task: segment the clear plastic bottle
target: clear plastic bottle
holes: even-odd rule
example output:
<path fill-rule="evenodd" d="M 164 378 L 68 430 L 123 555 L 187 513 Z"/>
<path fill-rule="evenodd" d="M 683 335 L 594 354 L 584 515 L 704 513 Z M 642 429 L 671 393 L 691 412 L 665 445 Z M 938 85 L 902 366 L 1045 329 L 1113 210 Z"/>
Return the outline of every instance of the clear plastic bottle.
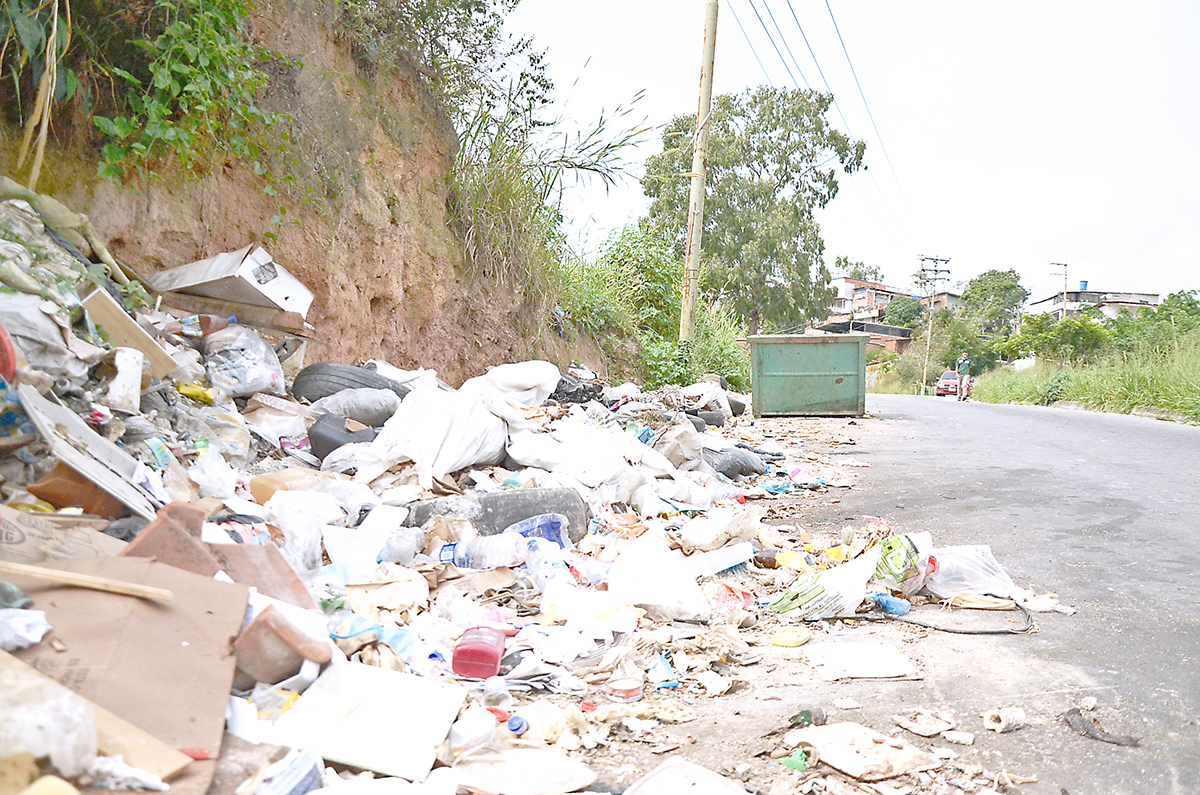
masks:
<path fill-rule="evenodd" d="M 451 562 L 458 568 L 490 569 L 501 567 L 515 567 L 524 564 L 529 554 L 529 541 L 519 534 L 502 534 L 483 536 L 464 542 L 444 544 L 438 552 L 439 561 Z"/>

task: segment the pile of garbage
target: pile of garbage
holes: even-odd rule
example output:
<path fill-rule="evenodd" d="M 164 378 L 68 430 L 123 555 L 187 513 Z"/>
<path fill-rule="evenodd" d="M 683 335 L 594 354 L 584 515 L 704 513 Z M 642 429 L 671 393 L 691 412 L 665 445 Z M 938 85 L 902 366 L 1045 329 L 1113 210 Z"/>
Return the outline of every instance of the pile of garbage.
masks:
<path fill-rule="evenodd" d="M 207 790 L 231 736 L 280 752 L 248 777 L 258 792 L 291 793 L 413 782 L 432 792 L 562 793 L 592 786 L 598 776 L 580 754 L 612 742 L 613 734 L 696 720 L 695 702 L 751 688 L 745 669 L 763 658 L 745 631 L 769 623 L 777 646 L 797 645 L 803 622 L 868 613 L 903 615 L 911 597 L 997 600 L 1041 610 L 1057 606 L 1016 587 L 986 547 L 934 548 L 928 533 L 896 534 L 881 520 L 828 541 L 765 522 L 767 502 L 851 484 L 843 468 L 762 433 L 745 411 L 750 401 L 717 379 L 645 393 L 633 383 L 610 387 L 580 367 L 566 373 L 544 361 L 501 364 L 453 389 L 430 370 L 404 371 L 386 362 L 303 364 L 310 294 L 263 250 L 252 247 L 158 274 L 154 307 L 128 314 L 117 290 L 21 201 L 0 203 L 0 339 L 0 390 L 5 401 L 0 449 L 0 704 L 0 759 L 18 780 L 43 782 L 36 761 L 83 787 Z M 741 784 L 676 759 L 646 775 L 626 791 L 665 790 L 700 781 L 742 792 Z"/>

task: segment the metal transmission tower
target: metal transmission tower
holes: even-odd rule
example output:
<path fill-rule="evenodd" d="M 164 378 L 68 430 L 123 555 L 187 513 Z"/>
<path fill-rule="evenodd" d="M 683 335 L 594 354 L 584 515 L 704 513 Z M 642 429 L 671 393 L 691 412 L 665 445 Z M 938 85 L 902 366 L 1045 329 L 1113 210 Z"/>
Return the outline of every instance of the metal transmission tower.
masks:
<path fill-rule="evenodd" d="M 948 278 L 942 274 L 949 274 L 949 269 L 938 267 L 949 262 L 951 258 L 943 258 L 921 255 L 920 281 L 923 285 L 928 287 L 928 301 L 927 310 L 929 318 L 921 388 L 921 395 L 926 394 L 927 376 L 929 355 L 932 339 L 933 301 L 937 286 L 940 281 Z"/>

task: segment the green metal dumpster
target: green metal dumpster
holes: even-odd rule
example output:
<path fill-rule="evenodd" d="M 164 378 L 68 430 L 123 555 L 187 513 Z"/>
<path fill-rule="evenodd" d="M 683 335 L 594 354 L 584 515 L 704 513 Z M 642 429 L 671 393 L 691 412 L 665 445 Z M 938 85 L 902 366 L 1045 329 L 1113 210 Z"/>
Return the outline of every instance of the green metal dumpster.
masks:
<path fill-rule="evenodd" d="M 865 412 L 865 375 L 867 334 L 830 334 L 826 335 L 759 335 L 749 337 L 752 381 L 752 405 L 755 416 L 862 416 Z"/>

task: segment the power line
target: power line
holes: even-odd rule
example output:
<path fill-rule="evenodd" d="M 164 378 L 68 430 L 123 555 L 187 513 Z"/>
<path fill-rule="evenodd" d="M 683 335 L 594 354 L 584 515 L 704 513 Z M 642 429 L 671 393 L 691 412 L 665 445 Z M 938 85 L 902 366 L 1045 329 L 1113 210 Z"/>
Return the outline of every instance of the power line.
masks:
<path fill-rule="evenodd" d="M 825 0 L 826 5 L 842 48 L 866 109 L 873 128 L 879 141 L 881 149 L 897 184 L 903 195 L 903 190 L 878 129 L 855 71 L 846 47 L 830 5 L 829 0 Z"/>
<path fill-rule="evenodd" d="M 768 84 L 773 86 L 773 83 L 746 31 L 740 20 L 732 3 L 729 8 L 750 49 L 755 59 L 762 70 Z"/>
<path fill-rule="evenodd" d="M 787 52 L 806 87 L 811 90 L 811 86 L 803 74 L 797 60 L 791 50 L 786 38 L 766 1 L 764 0 L 764 5 L 772 21 Z"/>
<path fill-rule="evenodd" d="M 812 58 L 827 92 L 832 96 L 833 93 L 825 77 L 813 50 L 793 8 L 791 0 L 787 0 L 787 4 L 797 27 L 808 50 Z M 847 135 L 852 136 L 849 125 L 837 102 L 836 97 L 834 97 L 833 102 L 846 129 Z"/>
<path fill-rule="evenodd" d="M 748 0 L 750 6 L 754 12 L 769 40 L 776 52 L 794 85 L 799 89 L 799 83 L 796 79 L 775 42 L 757 9 L 753 0 Z"/>

